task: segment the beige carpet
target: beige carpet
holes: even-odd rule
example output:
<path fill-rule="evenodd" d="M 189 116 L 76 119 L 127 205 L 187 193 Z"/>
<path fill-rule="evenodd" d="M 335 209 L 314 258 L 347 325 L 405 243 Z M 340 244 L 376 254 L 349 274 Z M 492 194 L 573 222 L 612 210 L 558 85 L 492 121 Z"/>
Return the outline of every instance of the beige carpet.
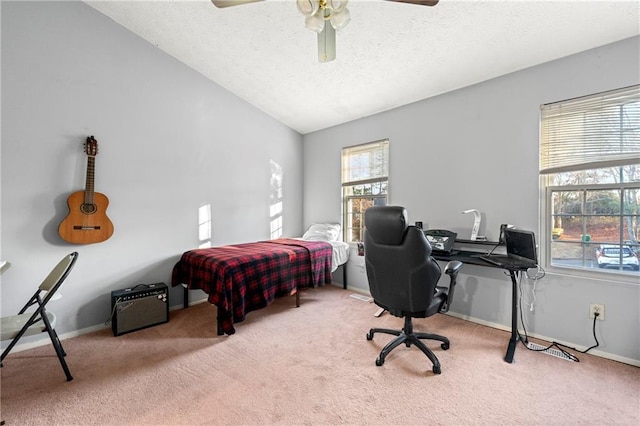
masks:
<path fill-rule="evenodd" d="M 294 298 L 280 299 L 266 309 L 249 314 L 233 336 L 217 337 L 215 330 L 215 308 L 207 303 L 172 312 L 169 323 L 115 338 L 109 329 L 63 341 L 74 380 L 67 383 L 51 345 L 9 355 L 1 371 L 1 416 L 7 425 L 252 425 L 257 424 L 324 425 L 351 424 L 383 425 L 554 424 L 587 425 L 603 424 L 640 425 L 640 368 L 579 353 L 579 364 L 518 347 L 513 365 L 502 361 L 510 334 L 445 315 L 415 321 L 417 330 L 438 332 L 451 338 L 451 349 L 443 352 L 435 342 L 428 343 L 442 362 L 442 375 L 433 375 L 430 362 L 417 348 L 401 346 L 392 353 L 381 368 L 373 363 L 378 353 L 391 336 L 377 334 L 371 343 L 364 337 L 371 326 L 399 328 L 402 320 L 388 315 L 374 319 L 375 305 L 348 297 L 352 292 L 329 286 L 302 292 L 300 308 L 294 308 Z"/>

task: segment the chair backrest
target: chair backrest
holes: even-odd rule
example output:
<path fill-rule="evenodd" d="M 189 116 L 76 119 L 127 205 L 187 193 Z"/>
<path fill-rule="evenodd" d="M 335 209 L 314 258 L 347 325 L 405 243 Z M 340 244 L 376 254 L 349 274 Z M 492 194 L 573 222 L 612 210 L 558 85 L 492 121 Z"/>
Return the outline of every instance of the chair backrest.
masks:
<path fill-rule="evenodd" d="M 47 293 L 43 302 L 44 305 L 55 293 L 60 287 L 74 266 L 78 256 L 78 252 L 72 252 L 66 256 L 56 265 L 39 286 L 39 291 L 46 291 Z"/>
<path fill-rule="evenodd" d="M 364 245 L 366 270 L 371 294 L 376 304 L 386 309 L 392 314 L 398 316 L 425 316 L 433 300 L 435 289 L 441 275 L 441 270 L 436 260 L 431 257 L 431 247 L 421 229 L 407 224 L 408 220 L 406 208 L 398 206 L 374 206 L 365 211 Z"/>

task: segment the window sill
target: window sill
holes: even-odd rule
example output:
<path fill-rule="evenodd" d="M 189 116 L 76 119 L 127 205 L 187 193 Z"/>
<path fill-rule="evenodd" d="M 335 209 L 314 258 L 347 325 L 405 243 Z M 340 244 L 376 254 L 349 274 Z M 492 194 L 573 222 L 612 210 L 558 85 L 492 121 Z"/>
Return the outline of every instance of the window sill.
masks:
<path fill-rule="evenodd" d="M 578 279 L 584 279 L 592 281 L 600 281 L 609 284 L 638 287 L 640 285 L 640 272 L 636 271 L 630 271 L 627 273 L 620 273 L 618 272 L 595 269 L 585 269 L 556 266 L 545 266 L 544 269 L 547 275 L 557 276 Z"/>

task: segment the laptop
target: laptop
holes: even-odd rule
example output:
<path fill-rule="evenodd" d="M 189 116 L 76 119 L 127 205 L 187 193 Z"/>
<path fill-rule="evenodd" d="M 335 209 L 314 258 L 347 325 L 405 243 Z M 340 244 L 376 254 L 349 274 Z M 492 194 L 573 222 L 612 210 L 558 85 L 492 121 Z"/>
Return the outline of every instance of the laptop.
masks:
<path fill-rule="evenodd" d="M 481 256 L 480 259 L 499 267 L 514 270 L 521 270 L 537 267 L 537 254 L 535 236 L 534 232 L 510 228 L 505 229 L 505 236 L 507 251 L 507 255 L 489 255 Z"/>

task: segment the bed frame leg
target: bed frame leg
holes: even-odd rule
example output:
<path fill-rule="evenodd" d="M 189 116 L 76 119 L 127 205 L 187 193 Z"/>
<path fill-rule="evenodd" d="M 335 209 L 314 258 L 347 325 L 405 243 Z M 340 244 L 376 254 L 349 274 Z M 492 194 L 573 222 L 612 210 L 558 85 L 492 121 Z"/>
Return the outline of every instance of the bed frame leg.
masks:
<path fill-rule="evenodd" d="M 224 332 L 222 326 L 222 320 L 219 315 L 218 317 L 217 315 L 217 335 L 219 336 L 224 335 Z"/>
<path fill-rule="evenodd" d="M 296 292 L 296 307 L 299 307 L 300 305 L 300 294 L 299 290 L 297 291 Z"/>
<path fill-rule="evenodd" d="M 183 307 L 184 309 L 188 308 L 188 288 L 185 286 L 183 286 Z"/>
<path fill-rule="evenodd" d="M 343 289 L 347 290 L 347 266 L 345 262 L 342 266 L 343 270 Z"/>

